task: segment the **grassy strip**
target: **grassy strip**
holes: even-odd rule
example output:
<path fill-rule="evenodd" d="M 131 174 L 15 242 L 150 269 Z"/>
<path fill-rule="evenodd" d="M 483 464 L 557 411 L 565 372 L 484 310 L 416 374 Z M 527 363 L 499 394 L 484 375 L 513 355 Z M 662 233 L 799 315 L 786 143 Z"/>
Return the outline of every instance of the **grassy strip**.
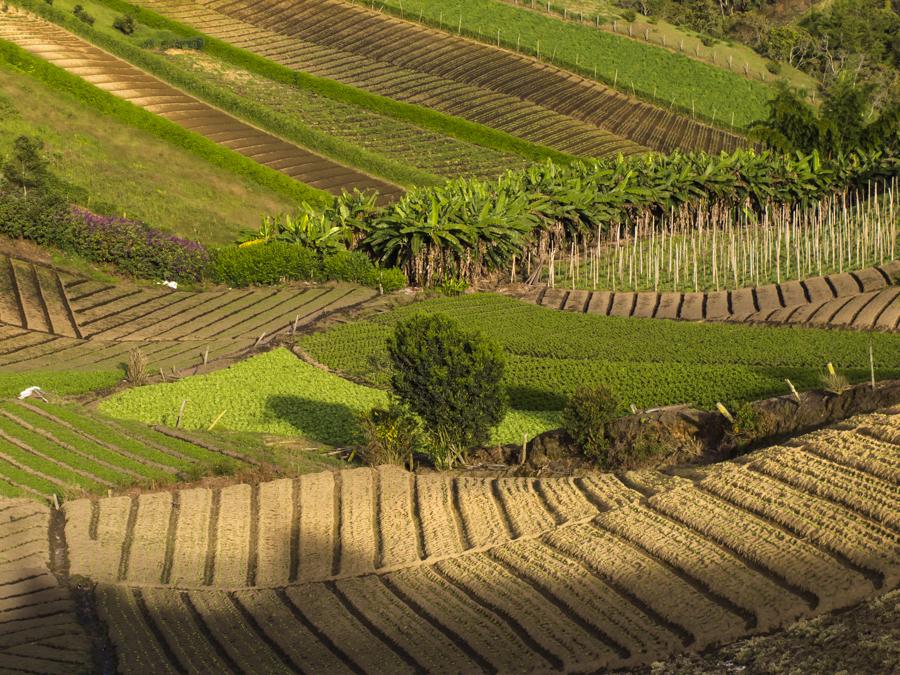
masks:
<path fill-rule="evenodd" d="M 766 116 L 766 103 L 771 95 L 771 87 L 689 57 L 585 25 L 560 21 L 556 18 L 493 0 L 378 0 L 378 9 L 452 33 L 461 33 L 481 41 L 538 57 L 543 60 L 666 107 L 672 107 L 686 114 L 693 114 L 719 126 L 727 127 L 733 111 L 735 126 L 740 127 Z M 354 0 L 358 4 L 372 7 L 372 0 Z"/>
<path fill-rule="evenodd" d="M 140 23 L 152 28 L 171 31 L 185 37 L 202 36 L 205 43 L 204 52 L 223 61 L 274 81 L 304 89 L 336 101 L 352 105 L 469 143 L 502 152 L 517 154 L 530 160 L 539 161 L 549 158 L 559 163 L 567 163 L 573 160 L 573 156 L 514 136 L 487 126 L 459 118 L 421 106 L 397 101 L 328 79 L 294 70 L 210 36 L 183 24 L 123 0 L 98 0 L 101 4 L 132 16 Z M 35 0 L 15 0 L 30 4 L 36 4 Z"/>
<path fill-rule="evenodd" d="M 104 485 L 72 471 L 68 471 L 63 467 L 24 450 L 15 445 L 0 438 L 0 450 L 22 465 L 37 472 L 61 481 L 70 486 L 96 493 L 101 493 L 106 489 Z M 81 468 L 76 462 L 68 462 L 62 460 L 64 464 Z M 0 430 L 4 427 L 3 420 L 0 420 Z M 41 447 L 35 447 L 35 451 L 42 452 Z"/>
<path fill-rule="evenodd" d="M 0 57 L 23 72 L 53 88 L 66 92 L 94 110 L 112 117 L 135 128 L 139 128 L 194 154 L 214 165 L 250 180 L 274 192 L 296 201 L 304 201 L 323 206 L 331 202 L 331 195 L 294 180 L 285 175 L 261 165 L 198 134 L 189 131 L 180 126 L 89 84 L 80 78 L 31 54 L 11 43 L 0 40 Z"/>
<path fill-rule="evenodd" d="M 0 466 L 0 497 L 9 498 L 28 496 L 24 491 L 16 487 L 3 479 L 5 478 L 2 474 L 3 469 Z"/>
<path fill-rule="evenodd" d="M 4 477 L 20 485 L 31 488 L 39 492 L 48 496 L 55 494 L 66 493 L 65 489 L 17 467 L 13 465 L 0 460 L 0 476 Z M 7 453 L 8 447 L 4 441 L 0 440 L 0 452 Z M 12 486 L 8 486 L 12 489 L 17 489 Z"/>
<path fill-rule="evenodd" d="M 0 397 L 11 397 L 31 386 L 41 386 L 45 391 L 60 395 L 78 395 L 109 388 L 119 383 L 123 378 L 122 372 L 117 370 L 105 370 L 103 371 L 77 372 L 69 371 L 36 371 L 0 373 Z"/>

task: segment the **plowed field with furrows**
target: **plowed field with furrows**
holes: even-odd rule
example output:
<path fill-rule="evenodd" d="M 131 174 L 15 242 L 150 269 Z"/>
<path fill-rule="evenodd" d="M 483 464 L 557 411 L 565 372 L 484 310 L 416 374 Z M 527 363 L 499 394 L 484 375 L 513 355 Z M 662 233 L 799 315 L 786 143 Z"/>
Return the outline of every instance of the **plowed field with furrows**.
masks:
<path fill-rule="evenodd" d="M 295 480 L 66 503 L 66 532 L 72 572 L 98 580 L 97 599 L 124 672 L 136 673 L 152 661 L 160 672 L 509 672 L 586 671 L 646 663 L 685 649 L 698 649 L 773 629 L 797 618 L 845 607 L 896 586 L 900 578 L 900 531 L 895 513 L 900 491 L 900 408 L 800 437 L 792 446 L 768 448 L 695 474 L 692 480 L 647 472 L 567 478 L 486 478 L 408 473 L 393 466 L 309 475 Z"/>
<path fill-rule="evenodd" d="M 70 370 L 98 370 L 118 368 L 132 349 L 140 347 L 153 369 L 181 369 L 217 359 L 237 354 L 275 335 L 307 325 L 325 314 L 354 306 L 376 297 L 373 289 L 344 285 L 315 288 L 280 288 L 195 292 L 173 291 L 166 288 L 111 284 L 76 277 L 49 267 L 0 255 L 0 367 L 11 370 L 46 370 L 62 366 Z"/>
<path fill-rule="evenodd" d="M 75 606 L 66 588 L 60 584 L 49 568 L 49 527 L 50 513 L 47 507 L 29 500 L 0 499 L 0 673 L 76 673 L 89 671 L 92 661 L 89 638 L 77 621 Z"/>
<path fill-rule="evenodd" d="M 599 156 L 636 153 L 647 147 L 664 151 L 676 149 L 717 151 L 737 148 L 746 143 L 741 138 L 664 109 L 634 99 L 602 85 L 524 56 L 429 29 L 347 3 L 319 0 L 302 3 L 144 0 L 142 4 L 211 35 L 290 67 L 355 86 L 394 99 L 426 106 L 576 155 Z"/>
<path fill-rule="evenodd" d="M 900 270 L 900 260 L 875 268 L 758 287 L 705 293 L 593 291 L 540 287 L 514 292 L 520 299 L 550 308 L 583 313 L 627 317 L 793 324 L 889 331 L 900 329 L 900 288 L 893 280 Z"/>
<path fill-rule="evenodd" d="M 86 493 L 103 494 L 110 490 L 137 485 L 148 487 L 185 480 L 193 468 L 201 467 L 206 471 L 216 465 L 231 469 L 257 464 L 255 460 L 225 449 L 219 449 L 207 444 L 197 445 L 176 431 L 151 429 L 145 426 L 112 420 L 80 409 L 48 404 L 6 401 L 0 403 L 0 495 L 29 497 L 41 500 L 53 496 L 80 496 Z"/>
<path fill-rule="evenodd" d="M 385 199 L 398 196 L 403 189 L 332 161 L 249 125 L 179 90 L 50 23 L 26 14 L 13 11 L 0 14 L 0 39 L 5 39 L 100 88 L 245 156 L 311 186 L 337 194 L 343 190 L 362 189 L 377 189 Z"/>

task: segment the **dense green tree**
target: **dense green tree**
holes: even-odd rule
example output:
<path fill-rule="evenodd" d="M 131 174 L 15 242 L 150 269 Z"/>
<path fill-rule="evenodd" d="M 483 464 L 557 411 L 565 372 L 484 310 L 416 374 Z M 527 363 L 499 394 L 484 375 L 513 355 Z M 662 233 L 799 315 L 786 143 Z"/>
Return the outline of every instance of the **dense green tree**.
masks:
<path fill-rule="evenodd" d="M 501 348 L 481 335 L 464 331 L 451 319 L 442 315 L 419 314 L 397 325 L 387 344 L 392 366 L 391 384 L 395 395 L 412 411 L 422 418 L 436 465 L 450 468 L 471 446 L 488 442 L 490 431 L 503 419 L 507 406 L 506 392 L 502 382 L 505 361 Z"/>

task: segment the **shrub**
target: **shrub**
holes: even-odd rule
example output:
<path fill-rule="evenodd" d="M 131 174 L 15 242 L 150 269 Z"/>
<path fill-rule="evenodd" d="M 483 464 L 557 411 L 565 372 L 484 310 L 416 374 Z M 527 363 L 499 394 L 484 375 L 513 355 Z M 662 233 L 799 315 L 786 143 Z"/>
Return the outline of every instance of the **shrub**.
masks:
<path fill-rule="evenodd" d="M 360 422 L 366 441 L 365 459 L 369 465 L 376 466 L 384 464 L 402 465 L 407 462 L 411 464 L 411 459 L 414 452 L 421 444 L 422 438 L 419 420 L 406 408 L 396 400 L 392 400 L 387 407 L 375 407 L 360 417 Z"/>
<path fill-rule="evenodd" d="M 136 24 L 134 18 L 129 15 L 121 15 L 116 18 L 113 23 L 113 28 L 121 32 L 125 35 L 132 35 L 136 29 Z"/>
<path fill-rule="evenodd" d="M 727 434 L 734 442 L 737 447 L 745 447 L 770 435 L 774 432 L 773 420 L 767 415 L 757 410 L 751 403 L 743 402 L 734 406 L 735 412 Z"/>
<path fill-rule="evenodd" d="M 89 25 L 93 25 L 96 19 L 91 15 L 84 9 L 82 5 L 78 4 L 73 7 L 73 14 L 80 20 L 85 23 Z"/>
<path fill-rule="evenodd" d="M 621 12 L 622 18 L 627 22 L 632 23 L 636 20 L 636 16 L 637 16 L 635 11 L 631 9 L 626 9 Z"/>
<path fill-rule="evenodd" d="M 126 379 L 131 385 L 140 386 L 146 384 L 149 378 L 148 371 L 148 362 L 146 356 L 140 348 L 135 348 L 130 351 L 126 365 Z"/>
<path fill-rule="evenodd" d="M 226 247 L 213 251 L 207 275 L 212 281 L 235 287 L 254 285 L 276 284 L 284 280 L 312 280 L 318 276 L 319 262 L 315 252 L 300 246 L 279 242 L 240 247 Z"/>
<path fill-rule="evenodd" d="M 606 433 L 606 427 L 616 416 L 619 405 L 609 391 L 600 385 L 596 387 L 579 387 L 570 398 L 563 411 L 563 427 L 578 449 L 587 456 L 596 460 L 602 468 L 607 468 L 609 443 Z"/>
<path fill-rule="evenodd" d="M 322 278 L 329 280 L 354 282 L 362 284 L 368 284 L 372 281 L 375 270 L 375 266 L 369 258 L 364 253 L 357 251 L 340 251 L 333 254 L 324 256 L 322 263 Z"/>
<path fill-rule="evenodd" d="M 387 349 L 392 364 L 391 385 L 398 398 L 424 420 L 428 439 L 428 451 L 439 468 L 450 468 L 474 445 L 486 442 L 492 428 L 502 420 L 507 406 L 506 394 L 502 381 L 506 361 L 500 348 L 479 334 L 464 331 L 447 316 L 419 314 L 396 325 L 393 335 L 387 339 Z"/>
<path fill-rule="evenodd" d="M 776 76 L 782 72 L 782 66 L 778 61 L 768 60 L 766 66 L 768 71 Z"/>
<path fill-rule="evenodd" d="M 36 189 L 43 187 L 47 184 L 49 176 L 46 159 L 42 156 L 43 141 L 39 138 L 22 135 L 16 138 L 13 144 L 13 151 L 11 157 L 0 167 L 0 173 L 5 184 L 22 190 L 23 196 L 27 198 L 29 188 Z"/>

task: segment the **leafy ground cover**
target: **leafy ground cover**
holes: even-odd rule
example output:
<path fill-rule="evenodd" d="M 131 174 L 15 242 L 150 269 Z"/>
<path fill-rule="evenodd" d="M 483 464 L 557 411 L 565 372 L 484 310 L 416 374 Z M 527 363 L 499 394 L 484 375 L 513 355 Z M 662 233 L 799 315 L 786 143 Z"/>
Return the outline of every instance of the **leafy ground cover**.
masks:
<path fill-rule="evenodd" d="M 68 93 L 30 76 L 8 63 L 0 62 L 0 156 L 6 157 L 18 135 L 38 136 L 44 141 L 52 173 L 83 190 L 90 196 L 84 206 L 112 215 L 135 217 L 179 235 L 214 243 L 230 243 L 241 230 L 257 226 L 261 214 L 290 210 L 293 201 L 203 160 L 189 152 L 155 136 L 93 109 Z"/>
<path fill-rule="evenodd" d="M 100 408 L 105 414 L 151 423 L 174 424 L 182 401 L 186 401 L 181 425 L 188 429 L 205 429 L 224 410 L 216 428 L 247 432 L 259 432 L 289 436 L 299 434 L 316 441 L 333 445 L 353 444 L 361 440 L 358 416 L 373 407 L 387 403 L 387 395 L 384 391 L 354 383 L 303 362 L 285 349 L 278 349 L 249 359 L 223 370 L 178 381 L 127 390 L 102 402 Z M 557 425 L 557 411 L 519 411 L 509 414 L 494 436 L 494 442 L 521 442 L 523 436 L 530 436 Z"/>
<path fill-rule="evenodd" d="M 559 65 L 605 81 L 621 89 L 698 114 L 708 119 L 730 122 L 733 114 L 734 124 L 739 127 L 764 117 L 771 89 L 768 85 L 670 51 L 599 30 L 592 26 L 560 21 L 553 17 L 530 11 L 495 0 L 385 0 L 382 5 L 411 19 L 421 18 L 452 32 L 459 30 L 478 36 L 484 40 L 540 55 Z"/>
<path fill-rule="evenodd" d="M 734 402 L 787 393 L 786 377 L 799 389 L 816 387 L 828 361 L 855 381 L 866 379 L 869 341 L 873 344 L 877 373 L 881 378 L 900 375 L 900 335 L 868 334 L 846 331 L 674 322 L 573 314 L 533 306 L 500 296 L 483 294 L 430 300 L 302 338 L 299 345 L 314 358 L 332 369 L 366 380 L 376 386 L 387 386 L 385 341 L 395 322 L 415 312 L 440 312 L 455 318 L 466 328 L 478 330 L 501 344 L 507 353 L 507 383 L 514 409 L 558 411 L 578 385 L 604 384 L 620 403 L 623 413 L 631 403 L 641 408 L 680 403 L 712 407 L 717 401 Z"/>

